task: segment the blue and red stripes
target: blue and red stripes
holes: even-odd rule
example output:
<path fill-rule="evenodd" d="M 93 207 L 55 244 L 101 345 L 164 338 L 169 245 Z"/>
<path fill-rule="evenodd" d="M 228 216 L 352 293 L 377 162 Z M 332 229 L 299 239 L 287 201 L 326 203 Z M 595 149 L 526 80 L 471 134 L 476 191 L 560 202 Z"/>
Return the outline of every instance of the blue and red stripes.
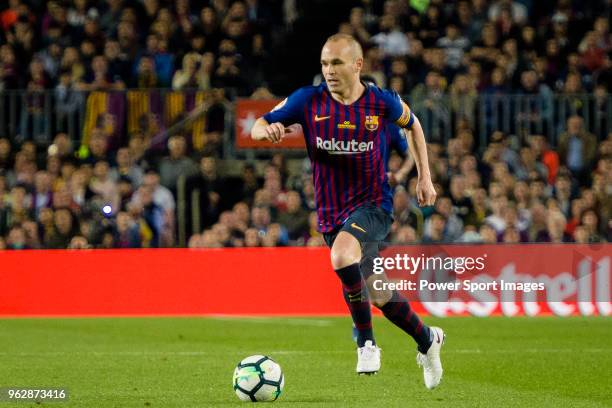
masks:
<path fill-rule="evenodd" d="M 322 87 L 320 92 L 314 93 L 308 102 L 304 114 L 305 131 L 309 155 L 312 161 L 313 175 L 320 228 L 321 232 L 328 232 L 341 225 L 356 208 L 365 204 L 371 204 L 384 207 L 387 211 L 391 211 L 391 194 L 386 181 L 384 154 L 389 145 L 384 128 L 385 101 L 379 89 L 368 88 L 360 99 L 351 105 L 344 105 L 333 99 L 326 87 Z M 378 116 L 378 128 L 368 130 L 365 125 L 367 117 L 372 118 Z M 317 142 L 335 146 L 339 144 L 341 148 L 322 148 Z M 365 150 L 353 147 L 358 146 L 366 146 Z M 347 146 L 353 146 L 346 152 Z"/>

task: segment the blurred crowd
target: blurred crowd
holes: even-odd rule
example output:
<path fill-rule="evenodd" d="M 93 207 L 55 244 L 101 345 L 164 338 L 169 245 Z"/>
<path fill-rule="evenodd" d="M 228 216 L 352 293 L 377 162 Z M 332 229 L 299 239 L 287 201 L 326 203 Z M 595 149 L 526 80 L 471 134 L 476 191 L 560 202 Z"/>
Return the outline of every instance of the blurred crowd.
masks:
<path fill-rule="evenodd" d="M 379 85 L 393 89 L 401 95 L 410 95 L 413 100 L 447 91 L 453 96 L 480 92 L 493 93 L 514 92 L 524 94 L 562 92 L 571 94 L 585 92 L 610 92 L 612 39 L 609 26 L 611 6 L 607 0 L 582 3 L 570 0 L 463 0 L 453 1 L 431 0 L 421 14 L 410 6 L 420 2 L 384 1 L 380 10 L 373 7 L 377 2 L 363 0 L 364 7 L 353 7 L 346 21 L 339 25 L 339 31 L 350 34 L 358 38 L 366 50 L 364 74 L 372 75 Z"/>
<path fill-rule="evenodd" d="M 514 137 L 495 131 L 483 155 L 474 154 L 474 140 L 470 129 L 459 129 L 447 146 L 431 142 L 428 151 L 432 177 L 438 196 L 435 206 L 420 208 L 416 201 L 417 172 L 413 167 L 407 175 L 402 167 L 404 158 L 395 151 L 389 162 L 389 179 L 394 181 L 394 221 L 388 241 L 399 244 L 434 243 L 486 243 L 567 242 L 588 243 L 609 242 L 612 238 L 612 131 L 601 144 L 596 144 L 594 136 L 584 131 L 580 116 L 568 118 L 567 129 L 562 135 L 559 149 L 552 151 L 542 135 L 531 135 L 524 146 L 518 146 Z M 192 234 L 189 247 L 325 245 L 317 229 L 314 191 L 308 160 L 303 161 L 302 171 L 292 176 L 287 173 L 283 156 L 277 153 L 266 167 L 263 179 L 258 183 L 252 167 L 246 165 L 243 179 L 233 190 L 242 192 L 233 200 L 234 206 L 226 205 L 219 209 L 217 221 L 201 234 Z M 577 151 L 573 140 L 580 140 L 583 148 Z M 223 187 L 225 182 L 214 176 L 215 184 Z M 225 190 L 221 187 L 211 193 L 221 196 Z"/>
<path fill-rule="evenodd" d="M 103 129 L 96 126 L 83 146 L 60 131 L 48 147 L 0 136 L 0 248 L 104 248 L 171 247 L 183 242 L 190 247 L 324 245 L 317 228 L 313 185 L 307 159 L 296 173 L 278 153 L 258 172 L 253 163 L 243 162 L 240 176 L 225 174 L 216 149 L 194 150 L 192 138 L 176 133 L 161 148 L 151 149 L 150 140 L 138 131 L 119 142 L 108 140 Z M 180 0 L 32 1 L 10 0 L 0 11 L 0 89 L 111 90 L 128 88 L 223 89 L 228 95 L 270 97 L 264 69 L 276 32 L 296 20 L 297 0 Z M 338 31 L 353 34 L 365 47 L 364 75 L 381 86 L 392 88 L 412 102 L 434 109 L 446 105 L 470 118 L 471 95 L 516 93 L 534 95 L 591 93 L 606 103 L 610 88 L 612 39 L 609 28 L 609 1 L 578 2 L 569 0 L 470 0 L 425 2 L 356 0 L 348 16 L 339 16 Z M 416 170 L 393 178 L 395 220 L 389 240 L 397 243 L 506 242 L 605 242 L 612 239 L 612 145 L 609 106 L 603 104 L 604 124 L 596 133 L 579 114 L 555 119 L 555 141 L 534 133 L 503 132 L 487 127 L 486 146 L 479 145 L 478 124 L 463 119 L 450 124 L 448 142 L 431 141 L 428 151 L 432 175 L 439 197 L 434 207 L 419 208 L 415 201 Z M 403 158 L 395 153 L 389 161 L 389 173 L 398 174 Z"/>
<path fill-rule="evenodd" d="M 275 154 L 259 175 L 253 164 L 244 161 L 240 176 L 227 176 L 219 171 L 219 159 L 212 155 L 203 156 L 197 161 L 188 155 L 186 138 L 178 134 L 170 138 L 167 155 L 155 158 L 148 155 L 141 140 L 133 139 L 129 146 L 108 153 L 103 137 L 92 139 L 90 157 L 77 159 L 68 136 L 59 133 L 46 156 L 37 155 L 34 143 L 26 142 L 14 151 L 8 139 L 0 139 L 0 248 L 123 248 L 176 246 L 180 230 L 177 226 L 178 202 L 183 202 L 188 247 L 220 247 L 304 245 L 319 246 L 325 244 L 317 230 L 314 190 L 308 159 L 304 159 L 300 171 L 290 173 L 284 154 Z M 582 128 L 582 118 L 573 115 L 568 121 L 558 149 L 552 151 L 543 135 L 530 135 L 525 146 L 518 145 L 515 137 L 495 131 L 483 155 L 474 154 L 471 129 L 459 129 L 447 146 L 431 142 L 428 150 L 432 177 L 439 197 L 434 207 L 419 208 L 415 200 L 416 171 L 400 172 L 404 159 L 396 151 L 389 159 L 389 170 L 394 189 L 394 221 L 389 241 L 403 244 L 469 242 L 497 243 L 542 242 L 572 242 L 587 243 L 606 242 L 612 239 L 612 133 L 600 143 Z M 185 176 L 182 191 L 176 183 Z"/>
<path fill-rule="evenodd" d="M 129 88 L 197 88 L 205 90 L 213 88 L 230 88 L 244 95 L 263 81 L 261 66 L 266 55 L 269 38 L 275 27 L 283 24 L 282 8 L 274 7 L 275 1 L 179 0 L 173 2 L 161 0 L 50 0 L 8 0 L 4 10 L 0 10 L 0 45 L 0 89 L 19 89 L 40 90 L 44 89 L 113 90 Z"/>
<path fill-rule="evenodd" d="M 232 89 L 239 95 L 248 95 L 266 83 L 264 67 L 276 37 L 299 17 L 300 1 L 296 0 L 107 0 L 8 0 L 0 10 L 0 89 L 54 89 L 108 90 L 130 88 L 167 88 Z M 612 43 L 609 27 L 610 5 L 607 0 L 594 0 L 583 3 L 571 0 L 469 0 L 447 1 L 353 0 L 354 6 L 337 30 L 356 36 L 366 50 L 364 73 L 372 76 L 379 86 L 392 88 L 402 95 L 412 94 L 417 98 L 436 92 L 464 93 L 517 91 L 530 94 L 547 91 L 572 93 L 608 91 L 610 84 L 610 54 Z"/>

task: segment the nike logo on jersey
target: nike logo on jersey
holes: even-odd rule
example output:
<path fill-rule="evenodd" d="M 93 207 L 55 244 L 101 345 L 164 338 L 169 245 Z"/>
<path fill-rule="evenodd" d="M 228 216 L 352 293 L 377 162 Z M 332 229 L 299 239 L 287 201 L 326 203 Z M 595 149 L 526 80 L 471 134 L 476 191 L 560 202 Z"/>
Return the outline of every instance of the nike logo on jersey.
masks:
<path fill-rule="evenodd" d="M 332 116 L 323 116 L 319 117 L 318 115 L 315 115 L 315 122 L 317 122 L 329 119 Z"/>
<path fill-rule="evenodd" d="M 366 233 L 366 230 L 359 226 L 355 223 L 352 223 L 351 226 L 353 228 L 363 232 L 364 233 Z"/>

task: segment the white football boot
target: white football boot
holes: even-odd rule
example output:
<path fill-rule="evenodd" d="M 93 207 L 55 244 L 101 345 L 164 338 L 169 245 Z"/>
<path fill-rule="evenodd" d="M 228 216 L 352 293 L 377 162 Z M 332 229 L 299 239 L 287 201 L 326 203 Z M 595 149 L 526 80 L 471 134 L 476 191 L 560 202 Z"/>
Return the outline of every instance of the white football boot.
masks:
<path fill-rule="evenodd" d="M 381 366 L 380 353 L 381 349 L 372 343 L 371 339 L 365 342 L 364 346 L 357 349 L 357 356 L 358 360 L 357 363 L 356 372 L 361 375 L 364 374 L 370 375 L 378 372 Z"/>
<path fill-rule="evenodd" d="M 428 389 L 432 389 L 436 387 L 440 384 L 443 374 L 443 370 L 440 358 L 440 351 L 445 339 L 445 335 L 442 329 L 437 327 L 430 327 L 433 337 L 433 341 L 426 354 L 418 352 L 416 358 L 417 364 L 423 368 L 423 372 L 425 385 Z"/>

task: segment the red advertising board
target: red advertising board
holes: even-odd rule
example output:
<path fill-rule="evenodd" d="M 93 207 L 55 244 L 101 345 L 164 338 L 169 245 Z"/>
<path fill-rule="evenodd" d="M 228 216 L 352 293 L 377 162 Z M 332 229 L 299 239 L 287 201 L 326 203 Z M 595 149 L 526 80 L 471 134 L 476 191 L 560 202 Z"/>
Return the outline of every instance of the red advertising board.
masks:
<path fill-rule="evenodd" d="M 330 265 L 329 250 L 325 248 L 254 248 L 250 249 L 200 249 L 47 251 L 0 251 L 0 316 L 116 316 L 139 315 L 331 315 L 346 314 L 340 283 Z M 387 249 L 380 256 L 392 260 L 405 255 L 420 263 L 413 274 L 401 264 L 385 269 L 392 282 L 415 281 L 415 286 L 423 279 L 430 285 L 469 281 L 481 284 L 504 281 L 515 285 L 510 289 L 502 290 L 489 287 L 477 291 L 437 289 L 402 290 L 412 301 L 417 312 L 442 316 L 471 314 L 479 316 L 500 315 L 611 315 L 610 286 L 612 244 L 596 245 L 539 245 L 413 246 Z M 433 259 L 454 260 L 454 267 L 424 264 Z M 525 291 L 524 286 L 541 284 L 543 289 Z M 456 263 L 458 258 L 472 258 L 473 262 Z M 479 258 L 484 267 L 477 271 L 471 267 L 478 264 Z"/>
<path fill-rule="evenodd" d="M 271 110 L 283 100 L 255 100 L 243 99 L 237 101 L 235 105 L 236 112 L 235 117 L 235 135 L 237 148 L 282 149 L 305 149 L 304 137 L 302 132 L 295 132 L 287 133 L 282 141 L 276 144 L 265 141 L 255 141 L 251 139 L 250 133 L 251 129 L 257 118 L 258 118 Z"/>

